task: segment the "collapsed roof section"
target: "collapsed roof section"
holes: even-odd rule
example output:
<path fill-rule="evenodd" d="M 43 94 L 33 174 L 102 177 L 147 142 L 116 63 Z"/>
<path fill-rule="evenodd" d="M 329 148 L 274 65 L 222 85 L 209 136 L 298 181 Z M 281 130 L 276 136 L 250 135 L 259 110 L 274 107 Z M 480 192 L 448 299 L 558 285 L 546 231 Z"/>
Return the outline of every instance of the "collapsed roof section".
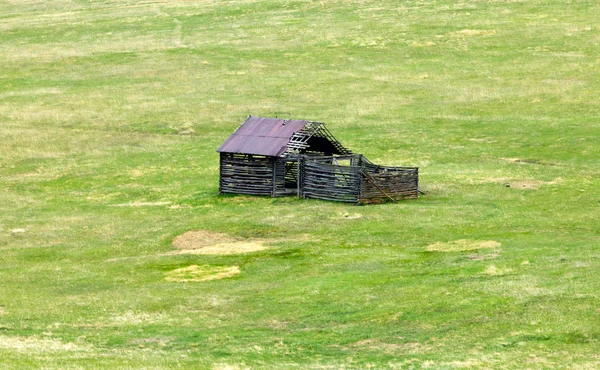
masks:
<path fill-rule="evenodd" d="M 292 120 L 249 116 L 246 120 L 217 150 L 217 152 L 259 155 L 274 157 L 279 157 L 297 154 L 311 153 L 340 154 L 351 154 L 350 150 L 346 149 L 327 129 L 324 123 L 301 120 Z"/>

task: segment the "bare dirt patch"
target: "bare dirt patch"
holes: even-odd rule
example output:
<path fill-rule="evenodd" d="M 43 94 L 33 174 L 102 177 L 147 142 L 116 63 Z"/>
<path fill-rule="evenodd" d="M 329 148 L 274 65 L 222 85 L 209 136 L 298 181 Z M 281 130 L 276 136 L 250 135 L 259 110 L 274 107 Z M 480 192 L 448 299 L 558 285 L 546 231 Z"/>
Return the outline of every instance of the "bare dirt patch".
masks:
<path fill-rule="evenodd" d="M 428 245 L 426 248 L 427 251 L 444 252 L 455 252 L 468 251 L 482 249 L 491 249 L 500 247 L 501 243 L 491 240 L 483 240 L 485 241 L 477 240 L 461 239 L 456 241 L 446 242 L 439 242 Z"/>
<path fill-rule="evenodd" d="M 189 249 L 178 251 L 172 254 L 192 254 L 201 255 L 205 254 L 210 255 L 219 255 L 240 254 L 254 252 L 269 249 L 260 243 L 250 241 L 248 242 L 239 242 L 225 243 L 213 245 L 205 247 L 198 249 Z"/>
<path fill-rule="evenodd" d="M 173 270 L 166 273 L 164 280 L 174 282 L 198 282 L 216 280 L 227 278 L 240 274 L 239 266 L 213 266 L 205 265 L 201 266 L 195 265 L 190 265 L 190 266 Z"/>
<path fill-rule="evenodd" d="M 0 316 L 5 315 L 9 314 L 8 313 L 4 307 L 0 307 Z"/>
<path fill-rule="evenodd" d="M 174 247 L 180 250 L 186 250 L 197 249 L 210 246 L 217 244 L 236 242 L 236 239 L 226 234 L 203 230 L 197 231 L 189 231 L 176 237 L 173 241 L 173 247 Z"/>
<path fill-rule="evenodd" d="M 266 250 L 270 248 L 264 245 L 266 241 L 257 239 L 243 240 L 235 238 L 223 233 L 219 233 L 205 230 L 190 231 L 178 236 L 173 240 L 172 245 L 176 250 L 166 253 L 140 256 L 120 257 L 107 259 L 106 262 L 115 262 L 134 259 L 148 258 L 181 255 L 227 255 L 242 254 Z M 301 235 L 295 240 L 311 240 Z M 282 240 L 272 239 L 268 242 L 276 242 Z"/>
<path fill-rule="evenodd" d="M 247 253 L 269 249 L 259 240 L 242 240 L 228 236 L 227 234 L 213 232 L 204 230 L 198 231 L 189 231 L 177 237 L 173 240 L 173 248 L 179 249 L 170 254 L 214 254 L 218 255 L 239 254 Z"/>

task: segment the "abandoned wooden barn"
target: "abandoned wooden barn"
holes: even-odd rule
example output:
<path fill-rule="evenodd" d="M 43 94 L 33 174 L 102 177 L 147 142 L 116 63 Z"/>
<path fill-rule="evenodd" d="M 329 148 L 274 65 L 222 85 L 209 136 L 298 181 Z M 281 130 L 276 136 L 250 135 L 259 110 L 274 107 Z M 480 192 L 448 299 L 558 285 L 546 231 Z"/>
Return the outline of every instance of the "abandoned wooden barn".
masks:
<path fill-rule="evenodd" d="M 367 203 L 377 203 L 418 197 L 418 168 L 381 166 L 372 163 L 362 155 L 353 153 L 342 145 L 328 130 L 324 123 L 301 120 L 292 120 L 249 116 L 239 127 L 217 150 L 220 154 L 220 193 L 230 193 L 273 196 L 294 195 L 304 198 L 312 198 L 362 204 Z"/>

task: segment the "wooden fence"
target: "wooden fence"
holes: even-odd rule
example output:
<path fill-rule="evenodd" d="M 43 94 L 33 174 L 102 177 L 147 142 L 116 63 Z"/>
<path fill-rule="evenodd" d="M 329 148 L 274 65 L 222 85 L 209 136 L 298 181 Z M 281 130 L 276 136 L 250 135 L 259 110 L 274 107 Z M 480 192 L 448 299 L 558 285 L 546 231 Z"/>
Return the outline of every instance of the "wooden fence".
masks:
<path fill-rule="evenodd" d="M 395 202 L 401 199 L 418 198 L 418 168 L 412 167 L 377 166 L 361 155 L 348 155 L 334 157 L 304 157 L 300 164 L 301 171 L 301 197 L 363 204 L 384 202 L 391 201 Z M 340 165 L 345 162 L 349 165 Z"/>
<path fill-rule="evenodd" d="M 220 162 L 220 193 L 231 193 L 274 196 L 296 194 L 300 197 L 361 204 L 378 203 L 418 197 L 418 168 L 382 166 L 374 164 L 361 155 L 319 156 L 309 156 L 305 155 L 281 158 L 229 153 L 221 153 Z"/>

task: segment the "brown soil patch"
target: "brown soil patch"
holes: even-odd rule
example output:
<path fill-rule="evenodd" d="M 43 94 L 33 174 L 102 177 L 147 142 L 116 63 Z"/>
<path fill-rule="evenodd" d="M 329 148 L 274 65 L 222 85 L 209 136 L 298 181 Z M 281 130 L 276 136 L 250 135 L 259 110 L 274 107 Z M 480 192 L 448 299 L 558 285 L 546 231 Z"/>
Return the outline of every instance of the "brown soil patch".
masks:
<path fill-rule="evenodd" d="M 189 250 L 201 248 L 220 244 L 237 242 L 237 239 L 231 237 L 226 234 L 203 230 L 197 231 L 190 231 L 176 237 L 173 241 L 173 246 L 178 249 L 183 250 Z"/>
<path fill-rule="evenodd" d="M 173 270 L 169 272 L 165 273 L 165 280 L 173 282 L 198 282 L 222 279 L 234 276 L 240 273 L 239 266 L 232 266 L 226 267 L 218 266 L 218 267 L 206 265 L 200 266 L 196 265 L 192 265 L 187 267 Z"/>
<path fill-rule="evenodd" d="M 233 242 L 231 243 L 223 243 L 200 248 L 201 249 L 188 249 L 175 252 L 172 254 L 178 254 L 215 255 L 219 255 L 240 254 L 254 252 L 269 249 L 260 243 L 256 242 Z"/>
<path fill-rule="evenodd" d="M 486 241 L 471 240 L 465 239 L 458 240 L 444 243 L 443 242 L 439 242 L 428 245 L 426 248 L 427 251 L 444 252 L 453 252 L 468 251 L 482 249 L 491 249 L 500 247 L 502 245 L 499 242 L 490 240 Z"/>
<path fill-rule="evenodd" d="M 254 252 L 269 249 L 259 240 L 249 240 L 243 241 L 229 236 L 225 234 L 208 231 L 191 231 L 174 238 L 173 245 L 178 250 L 170 254 L 226 255 L 233 254 L 240 254 Z"/>

